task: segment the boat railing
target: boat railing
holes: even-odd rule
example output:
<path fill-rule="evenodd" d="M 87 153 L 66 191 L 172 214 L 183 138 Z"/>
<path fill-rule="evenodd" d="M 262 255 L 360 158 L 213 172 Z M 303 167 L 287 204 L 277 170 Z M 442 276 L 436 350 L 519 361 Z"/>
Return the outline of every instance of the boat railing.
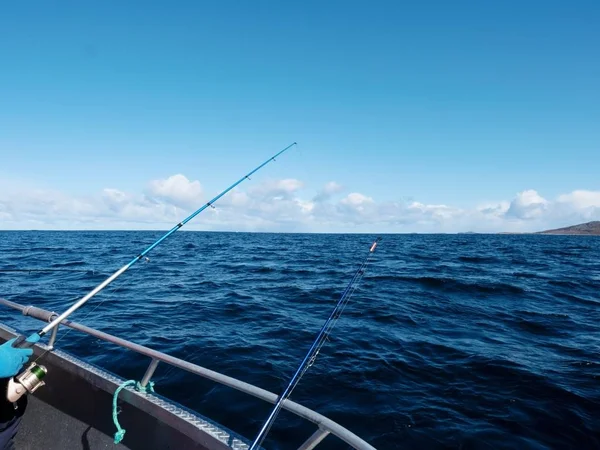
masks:
<path fill-rule="evenodd" d="M 278 398 L 276 394 L 256 386 L 226 375 L 129 341 L 67 319 L 60 323 L 67 327 L 130 350 L 150 358 L 150 362 L 140 384 L 145 387 L 150 382 L 155 371 L 161 362 L 194 374 L 245 393 L 261 400 L 274 404 Z M 314 448 L 326 437 L 331 434 L 358 450 L 375 450 L 375 448 L 349 430 L 332 420 L 302 405 L 288 399 L 283 402 L 283 408 L 299 417 L 309 421 L 317 426 L 316 430 L 297 450 L 309 450 Z M 58 316 L 56 313 L 32 306 L 26 306 L 4 299 L 0 299 L 0 304 L 21 311 L 22 314 L 48 323 Z M 53 329 L 48 344 L 50 348 L 54 347 L 59 326 Z"/>

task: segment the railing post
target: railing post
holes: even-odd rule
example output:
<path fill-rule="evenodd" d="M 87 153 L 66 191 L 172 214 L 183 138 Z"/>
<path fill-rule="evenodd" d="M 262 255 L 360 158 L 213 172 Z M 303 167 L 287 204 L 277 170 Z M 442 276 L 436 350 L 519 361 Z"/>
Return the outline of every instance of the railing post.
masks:
<path fill-rule="evenodd" d="M 311 450 L 317 446 L 322 440 L 330 434 L 330 432 L 324 429 L 318 428 L 297 450 Z"/>
<path fill-rule="evenodd" d="M 141 387 L 146 387 L 151 378 L 155 371 L 160 361 L 157 359 L 153 358 L 144 375 L 140 383 Z"/>
<path fill-rule="evenodd" d="M 56 325 L 58 326 L 54 327 L 51 333 L 51 335 L 49 339 L 48 345 L 51 350 L 54 349 L 54 344 L 56 340 L 58 329 L 60 325 Z"/>

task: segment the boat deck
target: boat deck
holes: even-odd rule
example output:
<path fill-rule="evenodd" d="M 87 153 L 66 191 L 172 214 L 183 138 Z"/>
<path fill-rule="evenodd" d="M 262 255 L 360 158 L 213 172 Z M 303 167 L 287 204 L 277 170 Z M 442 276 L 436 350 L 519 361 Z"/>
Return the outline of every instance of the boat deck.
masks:
<path fill-rule="evenodd" d="M 34 396 L 30 396 L 28 406 L 16 438 L 16 448 L 23 450 L 37 450 L 41 449 L 56 450 L 60 449 L 85 450 L 105 450 L 118 448 L 128 450 L 127 446 L 121 444 L 117 448 L 109 436 L 88 424 L 42 401 Z M 52 430 L 50 442 L 44 430 Z"/>

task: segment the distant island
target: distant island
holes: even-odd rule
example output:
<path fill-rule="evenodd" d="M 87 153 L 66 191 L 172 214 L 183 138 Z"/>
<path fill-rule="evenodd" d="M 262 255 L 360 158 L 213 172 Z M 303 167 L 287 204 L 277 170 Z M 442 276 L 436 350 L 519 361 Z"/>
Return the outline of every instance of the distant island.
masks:
<path fill-rule="evenodd" d="M 536 233 L 536 234 L 559 235 L 600 235 L 600 221 L 591 221 L 591 222 L 575 225 L 567 227 L 543 231 Z"/>

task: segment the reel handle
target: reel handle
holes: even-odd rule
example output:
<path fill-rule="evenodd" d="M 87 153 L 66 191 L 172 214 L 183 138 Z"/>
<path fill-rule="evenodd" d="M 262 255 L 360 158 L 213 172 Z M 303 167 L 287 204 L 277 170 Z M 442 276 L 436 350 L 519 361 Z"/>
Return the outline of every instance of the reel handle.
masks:
<path fill-rule="evenodd" d="M 16 338 L 16 340 L 12 343 L 12 347 L 15 348 L 30 348 L 34 346 L 33 342 L 26 341 L 27 337 L 20 335 L 20 336 Z"/>

